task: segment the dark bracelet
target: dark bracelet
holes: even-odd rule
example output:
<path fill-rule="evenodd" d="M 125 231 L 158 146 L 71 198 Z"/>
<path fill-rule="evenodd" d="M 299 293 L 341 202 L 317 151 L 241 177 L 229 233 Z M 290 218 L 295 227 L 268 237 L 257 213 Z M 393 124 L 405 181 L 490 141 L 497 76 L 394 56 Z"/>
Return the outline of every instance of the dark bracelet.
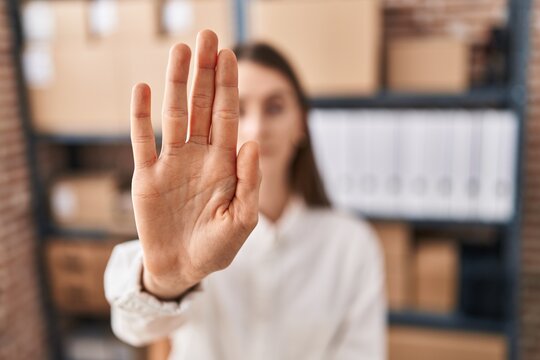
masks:
<path fill-rule="evenodd" d="M 182 293 L 176 298 L 170 299 L 163 299 L 150 292 L 144 287 L 143 275 L 144 269 L 144 265 L 141 270 L 140 279 L 139 284 L 140 282 L 141 291 L 145 292 L 150 295 L 160 300 L 160 301 L 175 302 L 180 303 L 181 300 L 189 293 L 195 290 L 197 290 L 201 287 L 201 283 L 199 282 L 190 287 Z"/>

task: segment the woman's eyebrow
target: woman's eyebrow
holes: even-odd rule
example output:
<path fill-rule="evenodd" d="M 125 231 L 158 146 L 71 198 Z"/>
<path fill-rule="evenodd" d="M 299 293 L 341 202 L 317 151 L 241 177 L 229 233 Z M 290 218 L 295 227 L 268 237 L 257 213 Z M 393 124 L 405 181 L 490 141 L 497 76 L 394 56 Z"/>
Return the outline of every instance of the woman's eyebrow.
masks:
<path fill-rule="evenodd" d="M 264 97 L 265 99 L 282 98 L 288 96 L 291 92 L 288 90 L 277 90 L 279 91 L 275 91 L 269 94 Z"/>
<path fill-rule="evenodd" d="M 288 96 L 292 96 L 293 92 L 291 90 L 285 89 L 279 89 L 281 90 L 276 90 L 267 94 L 262 95 L 261 98 L 265 101 L 277 98 L 284 98 Z M 240 96 L 240 102 L 247 100 L 251 97 L 249 96 Z"/>

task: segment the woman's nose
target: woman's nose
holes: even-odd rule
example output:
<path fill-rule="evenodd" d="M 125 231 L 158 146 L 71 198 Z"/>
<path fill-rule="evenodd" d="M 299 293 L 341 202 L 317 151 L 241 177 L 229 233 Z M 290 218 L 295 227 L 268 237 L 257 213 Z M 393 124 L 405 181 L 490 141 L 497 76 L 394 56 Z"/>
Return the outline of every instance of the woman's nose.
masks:
<path fill-rule="evenodd" d="M 248 119 L 243 120 L 243 125 L 246 136 L 253 140 L 258 141 L 260 140 L 262 133 L 263 128 L 263 124 L 262 117 L 260 116 L 253 116 Z"/>

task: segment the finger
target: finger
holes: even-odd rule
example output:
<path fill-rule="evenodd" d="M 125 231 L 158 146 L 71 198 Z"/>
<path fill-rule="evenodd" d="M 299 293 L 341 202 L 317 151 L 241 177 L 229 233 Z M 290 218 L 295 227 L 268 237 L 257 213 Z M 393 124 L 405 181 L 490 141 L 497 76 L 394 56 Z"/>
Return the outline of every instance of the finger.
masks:
<path fill-rule="evenodd" d="M 218 56 L 218 61 L 216 73 L 216 93 L 213 108 L 211 137 L 211 143 L 217 147 L 231 150 L 235 150 L 237 145 L 239 110 L 238 79 L 238 67 L 236 58 L 233 52 L 228 49 L 223 49 Z"/>
<path fill-rule="evenodd" d="M 236 218 L 243 224 L 245 228 L 254 228 L 257 222 L 258 216 L 259 192 L 262 177 L 259 165 L 259 148 L 257 143 L 253 141 L 248 141 L 240 148 L 237 159 L 237 186 L 235 196 L 231 204 Z"/>
<path fill-rule="evenodd" d="M 217 35 L 210 30 L 204 30 L 198 33 L 196 47 L 195 75 L 191 94 L 190 109 L 190 141 L 202 144 L 207 144 L 211 122 L 212 105 L 214 100 L 214 83 L 218 41 Z"/>
<path fill-rule="evenodd" d="M 133 151 L 135 168 L 144 168 L 153 165 L 157 158 L 154 134 L 151 122 L 151 91 L 148 85 L 143 83 L 139 83 L 133 87 L 131 101 L 130 134 Z"/>
<path fill-rule="evenodd" d="M 165 91 L 162 110 L 163 114 L 162 119 L 162 130 L 163 134 L 162 145 L 162 149 L 167 147 L 176 148 L 183 146 L 185 144 L 188 125 L 187 86 L 188 77 L 191 54 L 191 49 L 186 45 L 181 43 L 173 46 L 169 53 L 169 58 L 167 67 Z"/>

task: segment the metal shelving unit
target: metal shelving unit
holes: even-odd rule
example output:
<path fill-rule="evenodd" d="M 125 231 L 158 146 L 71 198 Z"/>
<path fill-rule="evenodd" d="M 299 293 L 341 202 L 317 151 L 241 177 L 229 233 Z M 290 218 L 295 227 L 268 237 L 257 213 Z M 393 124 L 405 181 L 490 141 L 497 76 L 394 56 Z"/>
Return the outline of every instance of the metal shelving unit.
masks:
<path fill-rule="evenodd" d="M 466 93 L 462 94 L 426 94 L 402 93 L 383 91 L 371 97 L 345 98 L 316 98 L 311 101 L 312 106 L 318 108 L 407 108 L 484 108 L 486 107 L 503 108 L 507 107 L 510 102 L 510 93 L 508 88 L 502 87 L 494 87 L 492 88 L 483 88 L 473 89 Z"/>
<path fill-rule="evenodd" d="M 505 271 L 505 281 L 508 293 L 503 321 L 472 318 L 459 313 L 440 315 L 411 311 L 390 312 L 389 317 L 390 324 L 421 326 L 438 329 L 449 329 L 467 331 L 477 331 L 502 334 L 507 337 L 509 346 L 508 359 L 519 359 L 518 347 L 519 293 L 520 234 L 522 194 L 521 190 L 523 162 L 522 157 L 525 132 L 527 90 L 526 81 L 526 73 L 529 37 L 529 21 L 531 0 L 508 0 L 508 26 L 511 38 L 509 58 L 510 62 L 510 80 L 507 86 L 473 89 L 463 94 L 410 94 L 382 91 L 374 96 L 315 98 L 310 101 L 314 108 L 441 108 L 451 109 L 474 108 L 492 108 L 509 109 L 515 112 L 519 120 L 520 141 L 518 169 L 515 175 L 517 192 L 514 217 L 509 222 L 490 222 L 442 219 L 438 220 L 386 217 L 374 217 L 375 220 L 395 220 L 406 221 L 418 227 L 470 227 L 477 226 L 496 229 L 504 235 L 502 243 Z M 22 112 L 30 146 L 30 164 L 32 168 L 34 197 L 41 200 L 45 198 L 43 189 L 39 179 L 35 150 L 38 143 L 43 142 L 66 146 L 72 148 L 84 145 L 101 145 L 130 144 L 129 135 L 93 136 L 38 134 L 32 131 L 25 93 L 21 89 Z M 46 236 L 52 234 L 77 237 L 103 238 L 108 235 L 106 231 L 93 229 L 65 230 L 54 227 L 47 219 L 42 205 L 36 204 L 36 221 L 38 227 L 41 249 Z M 52 345 L 51 358 L 62 359 L 61 343 L 54 319 L 55 315 L 47 299 L 46 280 L 43 278 L 45 305 L 48 310 L 49 340 Z M 236 34 L 239 41 L 246 40 L 248 32 L 246 20 L 249 0 L 232 0 L 237 20 Z M 14 20 L 16 60 L 21 64 L 20 53 L 23 44 L 18 1 L 8 0 L 10 11 Z M 22 85 L 22 73 L 19 66 L 19 79 Z"/>
<path fill-rule="evenodd" d="M 128 134 L 124 135 L 69 135 L 47 134 L 39 133 L 41 134 L 34 134 L 34 141 L 39 142 L 67 145 L 103 145 L 126 144 L 130 144 L 130 137 Z M 160 137 L 157 141 L 161 141 Z"/>
<path fill-rule="evenodd" d="M 458 313 L 443 315 L 429 313 L 410 311 L 403 311 L 395 312 L 391 311 L 389 315 L 389 321 L 393 324 L 400 325 L 428 327 L 438 329 L 470 331 L 494 333 L 499 334 L 504 334 L 504 324 L 498 321 L 472 318 Z"/>

